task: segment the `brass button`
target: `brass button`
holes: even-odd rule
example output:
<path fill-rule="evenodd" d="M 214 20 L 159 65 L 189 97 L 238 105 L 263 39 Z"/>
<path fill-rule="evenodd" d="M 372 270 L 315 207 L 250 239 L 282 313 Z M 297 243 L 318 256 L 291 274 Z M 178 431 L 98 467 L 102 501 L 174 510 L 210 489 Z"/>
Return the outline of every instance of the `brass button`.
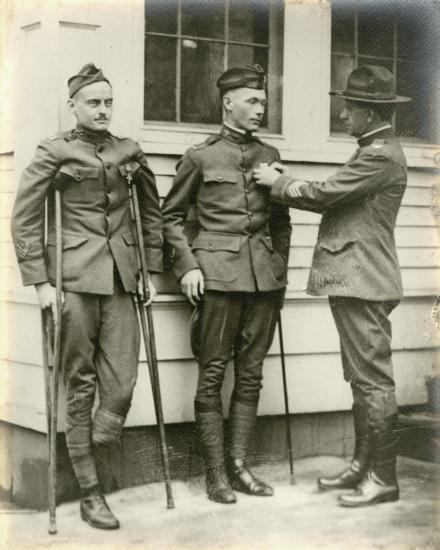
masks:
<path fill-rule="evenodd" d="M 102 145 L 98 145 L 97 148 L 97 152 L 100 153 L 104 150 L 104 146 Z"/>
<path fill-rule="evenodd" d="M 222 176 L 218 176 L 217 180 L 218 178 L 218 181 L 223 181 L 223 180 Z"/>
<path fill-rule="evenodd" d="M 106 161 L 105 166 L 106 169 L 110 169 L 112 166 L 113 165 L 109 162 L 107 162 Z"/>

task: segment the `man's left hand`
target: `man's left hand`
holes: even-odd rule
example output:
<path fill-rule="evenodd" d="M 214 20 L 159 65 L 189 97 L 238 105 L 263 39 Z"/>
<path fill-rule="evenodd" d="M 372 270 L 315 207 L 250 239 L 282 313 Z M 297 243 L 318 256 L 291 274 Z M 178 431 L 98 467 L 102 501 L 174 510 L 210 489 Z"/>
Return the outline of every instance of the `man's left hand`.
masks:
<path fill-rule="evenodd" d="M 254 169 L 254 177 L 257 183 L 257 184 L 266 186 L 270 187 L 274 185 L 275 181 L 279 178 L 281 174 L 285 174 L 287 172 L 287 168 L 283 166 L 279 163 L 274 163 L 270 165 L 263 163 L 258 166 L 258 168 Z"/>

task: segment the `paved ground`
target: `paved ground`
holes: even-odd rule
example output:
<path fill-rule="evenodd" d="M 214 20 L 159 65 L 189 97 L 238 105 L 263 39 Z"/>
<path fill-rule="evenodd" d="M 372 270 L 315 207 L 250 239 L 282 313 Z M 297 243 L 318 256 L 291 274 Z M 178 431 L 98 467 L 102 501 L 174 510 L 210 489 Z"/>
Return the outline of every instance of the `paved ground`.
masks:
<path fill-rule="evenodd" d="M 1 549 L 77 549 L 205 550 L 440 550 L 439 516 L 440 506 L 440 466 L 399 457 L 399 469 L 402 499 L 398 502 L 383 504 L 366 509 L 347 510 L 337 506 L 335 493 L 318 493 L 315 480 L 319 471 L 336 472 L 345 462 L 335 457 L 316 457 L 299 460 L 295 463 L 297 482 L 294 486 L 288 485 L 288 468 L 286 463 L 259 466 L 255 471 L 274 485 L 277 494 L 271 498 L 260 498 L 240 495 L 236 505 L 222 505 L 206 500 L 202 478 L 173 484 L 176 506 L 174 510 L 166 510 L 163 485 L 158 483 L 124 490 L 108 496 L 108 501 L 121 522 L 120 531 L 108 532 L 92 529 L 79 519 L 77 502 L 60 505 L 58 509 L 58 535 L 47 535 L 47 514 L 3 508 L 0 512 Z"/>

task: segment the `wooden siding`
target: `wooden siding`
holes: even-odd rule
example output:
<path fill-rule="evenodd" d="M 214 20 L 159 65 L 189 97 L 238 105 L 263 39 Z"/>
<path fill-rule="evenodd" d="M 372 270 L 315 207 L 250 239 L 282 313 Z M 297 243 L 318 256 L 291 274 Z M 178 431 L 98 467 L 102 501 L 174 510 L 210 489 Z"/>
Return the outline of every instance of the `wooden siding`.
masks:
<path fill-rule="evenodd" d="M 431 316 L 433 297 L 439 291 L 440 273 L 439 223 L 433 207 L 435 197 L 434 176 L 426 170 L 411 169 L 409 173 L 409 183 L 399 215 L 396 236 L 406 298 L 392 315 L 394 360 L 399 404 L 414 404 L 426 401 L 425 379 L 438 362 L 438 334 Z M 351 405 L 349 386 L 344 382 L 340 362 L 337 335 L 326 300 L 307 297 L 304 292 L 320 218 L 317 214 L 291 210 L 293 230 L 291 254 L 289 264 L 289 290 L 283 316 L 289 389 L 294 412 L 300 413 L 349 409 Z M 0 419 L 41 431 L 46 431 L 39 320 L 39 313 L 34 288 L 22 288 L 9 233 L 10 215 L 16 184 L 13 155 L 0 155 L 0 268 L 2 275 L 2 303 L 3 307 L 0 378 Z M 198 370 L 190 351 L 188 333 L 189 309 L 182 299 L 172 273 L 157 278 L 157 285 L 162 293 L 154 308 L 154 314 L 166 422 L 181 422 L 193 419 L 193 397 Z M 276 338 L 265 364 L 264 386 L 261 399 L 260 414 L 281 414 L 283 409 L 277 339 Z M 155 423 L 145 359 L 141 353 L 139 379 L 128 421 L 131 426 Z M 177 156 L 149 156 L 152 169 L 157 175 L 157 182 L 161 198 L 165 196 L 171 185 Z M 338 168 L 333 165 L 296 164 L 294 168 L 300 177 L 321 180 Z M 224 391 L 225 397 L 230 393 L 232 385 L 232 368 L 227 373 Z"/>

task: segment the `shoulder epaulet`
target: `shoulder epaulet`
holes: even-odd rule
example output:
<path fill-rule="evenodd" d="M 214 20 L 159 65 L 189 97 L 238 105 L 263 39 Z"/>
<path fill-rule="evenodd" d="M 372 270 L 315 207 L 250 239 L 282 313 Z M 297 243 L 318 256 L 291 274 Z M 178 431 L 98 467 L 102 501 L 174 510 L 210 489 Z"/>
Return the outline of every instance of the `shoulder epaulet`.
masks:
<path fill-rule="evenodd" d="M 131 140 L 132 139 L 126 136 L 115 135 L 115 134 L 108 132 L 109 137 L 114 139 L 118 141 L 129 140 Z"/>
<path fill-rule="evenodd" d="M 63 139 L 67 137 L 71 134 L 71 131 L 62 131 L 64 132 L 59 132 L 52 134 L 46 138 L 49 140 L 52 141 L 59 139 Z"/>
<path fill-rule="evenodd" d="M 254 141 L 258 142 L 260 144 L 269 149 L 274 150 L 276 151 L 277 149 L 273 146 L 261 140 L 259 137 L 253 136 Z"/>
<path fill-rule="evenodd" d="M 198 150 L 202 149 L 219 141 L 222 137 L 220 134 L 215 134 L 217 135 L 212 135 L 208 137 L 205 141 L 200 144 L 195 145 L 189 150 Z"/>

